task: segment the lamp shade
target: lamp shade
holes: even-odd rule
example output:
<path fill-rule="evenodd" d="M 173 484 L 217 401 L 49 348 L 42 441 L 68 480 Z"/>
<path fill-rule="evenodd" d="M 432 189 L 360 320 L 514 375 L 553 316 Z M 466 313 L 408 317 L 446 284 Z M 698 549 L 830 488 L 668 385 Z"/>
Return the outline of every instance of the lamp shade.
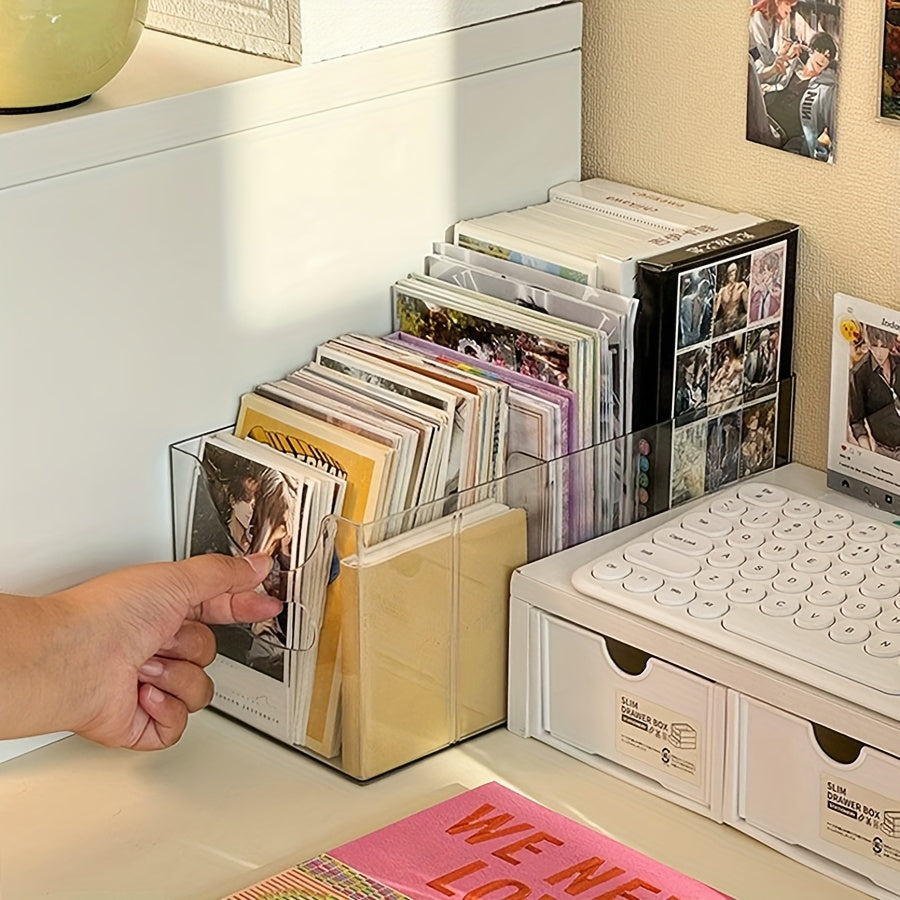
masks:
<path fill-rule="evenodd" d="M 32 112 L 69 106 L 84 100 L 111 80 L 120 70 L 132 53 L 142 32 L 147 9 L 147 0 L 1 0 L 0 5 L 0 110 L 6 113 Z"/>

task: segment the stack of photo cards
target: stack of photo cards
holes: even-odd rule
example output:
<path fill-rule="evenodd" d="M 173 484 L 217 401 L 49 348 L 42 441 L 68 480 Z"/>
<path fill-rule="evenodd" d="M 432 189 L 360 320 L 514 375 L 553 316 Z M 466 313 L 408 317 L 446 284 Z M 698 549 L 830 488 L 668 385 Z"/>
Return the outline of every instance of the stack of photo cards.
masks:
<path fill-rule="evenodd" d="M 378 722 L 401 721 L 403 697 L 411 698 L 420 679 L 412 655 L 395 677 L 397 690 L 370 692 L 378 680 L 352 678 L 361 668 L 352 637 L 363 634 L 366 657 L 362 671 L 386 657 L 405 631 L 418 637 L 440 619 L 429 646 L 450 648 L 463 638 L 452 630 L 470 603 L 476 603 L 491 658 L 505 661 L 505 613 L 511 569 L 528 560 L 526 515 L 507 506 L 502 486 L 509 452 L 510 384 L 381 337 L 347 333 L 320 344 L 310 362 L 242 396 L 233 433 L 219 432 L 202 439 L 192 497 L 189 554 L 272 552 L 277 563 L 263 588 L 287 602 L 283 614 L 273 622 L 219 629 L 220 649 L 213 671 L 216 687 L 214 706 L 267 733 L 330 759 L 343 752 L 356 777 L 372 775 L 372 760 L 400 759 L 402 748 L 374 757 L 358 750 L 370 743 Z M 464 686 L 481 667 L 472 658 L 473 672 L 451 666 L 451 676 L 422 697 L 416 708 L 433 719 L 481 728 L 503 720 L 506 674 L 492 672 L 492 685 L 479 691 L 491 701 L 475 716 L 467 704 L 447 720 L 449 696 L 473 696 Z M 466 577 L 462 558 L 481 545 L 488 519 L 504 530 L 489 541 L 496 565 Z M 407 598 L 381 586 L 381 574 L 412 572 L 428 579 L 425 606 L 419 594 Z M 380 621 L 402 607 L 419 617 L 395 623 L 395 631 L 364 628 L 357 615 Z M 457 651 L 447 649 L 447 659 L 427 663 L 445 666 Z"/>
<path fill-rule="evenodd" d="M 304 652 L 314 642 L 323 618 L 326 576 L 319 568 L 330 560 L 329 542 L 322 532 L 323 520 L 342 508 L 346 486 L 346 473 L 334 459 L 310 452 L 310 448 L 290 441 L 285 433 L 258 434 L 262 440 L 241 440 L 226 431 L 203 438 L 192 499 L 188 556 L 217 552 L 233 555 L 270 554 L 274 564 L 261 589 L 286 603 L 280 616 L 251 626 L 215 626 L 218 654 L 210 669 L 219 708 L 246 720 L 265 733 L 291 743 L 305 733 L 312 680 L 309 655 Z"/>
<path fill-rule="evenodd" d="M 575 504 L 580 489 L 571 478 L 567 478 L 569 450 L 576 448 L 576 398 L 572 391 L 481 359 L 472 352 L 456 351 L 403 332 L 396 332 L 386 338 L 399 347 L 410 348 L 440 364 L 477 375 L 507 387 L 508 425 L 506 431 L 506 459 L 511 472 L 525 468 L 537 461 L 556 461 L 545 467 L 546 476 L 545 491 L 535 491 L 531 479 L 510 477 L 507 484 L 509 504 L 528 507 L 532 514 L 540 516 L 541 526 L 529 530 L 529 558 L 535 559 L 570 546 L 569 527 L 569 506 Z M 522 491 L 531 491 L 530 502 L 516 503 Z"/>
<path fill-rule="evenodd" d="M 759 222 L 758 217 L 708 207 L 602 179 L 591 179 L 581 182 L 568 182 L 550 189 L 548 202 L 456 223 L 452 241 L 459 246 L 517 262 L 592 287 L 627 296 L 635 295 L 638 260 Z"/>
<path fill-rule="evenodd" d="M 603 433 L 611 428 L 611 392 L 603 390 L 603 383 L 610 385 L 612 361 L 608 352 L 608 337 L 604 331 L 534 309 L 523 307 L 426 276 L 412 275 L 395 283 L 393 289 L 395 322 L 399 331 L 473 356 L 557 387 L 571 391 L 576 401 L 576 451 L 595 444 L 595 428 Z M 596 529 L 609 530 L 614 515 L 610 489 L 594 490 L 595 479 L 585 477 L 575 503 L 568 507 L 567 533 L 575 543 L 596 534 Z M 604 475 L 612 469 L 606 466 Z"/>
<path fill-rule="evenodd" d="M 509 268 L 535 270 L 532 281 L 555 276 L 557 286 L 568 281 L 597 301 L 596 288 L 635 299 L 631 318 L 626 315 L 628 344 L 620 383 L 631 404 L 625 407 L 625 438 L 613 463 L 629 498 L 624 513 L 643 517 L 732 482 L 738 478 L 774 466 L 782 417 L 775 400 L 781 382 L 790 378 L 797 241 L 797 226 L 706 206 L 646 189 L 597 178 L 551 187 L 546 203 L 457 223 L 454 229 L 455 255 L 441 248 L 441 255 L 460 261 L 462 253 L 477 254 L 477 265 L 516 278 Z M 484 274 L 461 275 L 445 260 L 431 265 L 430 272 L 501 295 Z"/>

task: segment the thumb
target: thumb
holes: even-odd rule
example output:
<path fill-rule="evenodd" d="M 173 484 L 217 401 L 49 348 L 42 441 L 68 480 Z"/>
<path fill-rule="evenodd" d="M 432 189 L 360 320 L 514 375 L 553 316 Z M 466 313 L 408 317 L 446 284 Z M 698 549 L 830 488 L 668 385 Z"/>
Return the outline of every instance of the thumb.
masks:
<path fill-rule="evenodd" d="M 177 564 L 188 604 L 197 618 L 209 624 L 227 624 L 237 622 L 251 622 L 273 617 L 282 610 L 281 601 L 254 591 L 272 569 L 272 558 L 265 554 L 256 554 L 246 557 L 234 557 L 222 554 L 204 554 L 183 560 Z"/>

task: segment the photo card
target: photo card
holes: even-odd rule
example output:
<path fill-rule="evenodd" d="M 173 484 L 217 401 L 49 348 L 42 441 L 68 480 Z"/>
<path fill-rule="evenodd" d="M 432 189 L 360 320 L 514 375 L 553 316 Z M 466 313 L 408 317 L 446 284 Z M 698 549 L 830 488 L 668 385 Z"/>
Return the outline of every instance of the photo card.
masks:
<path fill-rule="evenodd" d="M 828 485 L 884 509 L 900 509 L 900 311 L 884 307 L 838 292 L 834 298 L 834 311 L 832 327 L 832 362 L 827 475 Z"/>

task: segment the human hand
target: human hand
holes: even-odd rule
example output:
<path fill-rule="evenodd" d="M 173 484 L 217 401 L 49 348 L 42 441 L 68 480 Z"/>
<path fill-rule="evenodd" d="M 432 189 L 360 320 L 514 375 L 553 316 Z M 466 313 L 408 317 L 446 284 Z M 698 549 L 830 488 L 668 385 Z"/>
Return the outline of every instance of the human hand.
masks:
<path fill-rule="evenodd" d="M 283 605 L 278 600 L 254 591 L 269 572 L 272 560 L 263 554 L 242 558 L 210 554 L 174 563 L 154 563 L 111 572 L 48 598 L 62 614 L 65 625 L 82 638 L 81 650 L 72 648 L 72 670 L 60 675 L 84 685 L 70 711 L 71 720 L 65 727 L 99 743 L 141 750 L 161 749 L 177 742 L 186 727 L 188 715 L 208 704 L 213 694 L 212 682 L 203 670 L 215 657 L 215 637 L 207 625 L 262 621 L 280 613 Z"/>

